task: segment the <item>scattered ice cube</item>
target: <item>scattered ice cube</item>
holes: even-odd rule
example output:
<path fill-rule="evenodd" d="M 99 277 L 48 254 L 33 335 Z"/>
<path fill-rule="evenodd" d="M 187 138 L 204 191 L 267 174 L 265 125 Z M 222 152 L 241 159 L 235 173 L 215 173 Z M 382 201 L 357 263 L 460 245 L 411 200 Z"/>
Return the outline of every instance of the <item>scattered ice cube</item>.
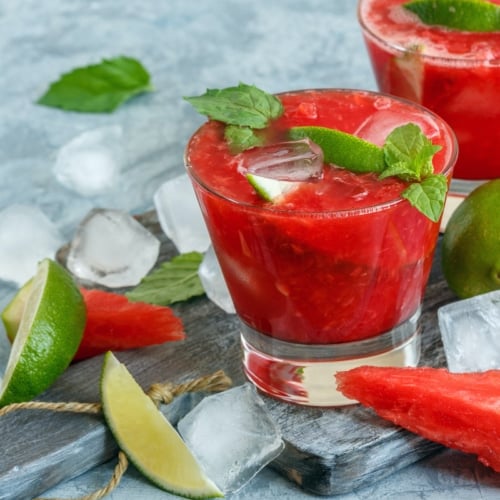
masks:
<path fill-rule="evenodd" d="M 59 150 L 53 170 L 58 181 L 66 187 L 84 196 L 93 196 L 109 190 L 117 184 L 121 168 L 124 161 L 123 132 L 122 127 L 117 125 L 86 131 L 71 140 Z"/>
<path fill-rule="evenodd" d="M 431 139 L 439 135 L 439 130 L 434 120 L 421 113 L 413 112 L 409 110 L 405 111 L 403 119 L 402 114 L 389 108 L 383 107 L 383 102 L 388 102 L 388 98 L 384 97 L 379 100 L 379 110 L 368 117 L 357 129 L 354 134 L 365 140 L 373 143 L 379 146 L 383 146 L 387 137 L 395 128 L 411 122 L 419 126 L 427 137 Z"/>
<path fill-rule="evenodd" d="M 36 273 L 37 265 L 39 261 L 46 257 L 53 258 L 57 250 L 63 243 L 63 239 L 54 223 L 36 206 L 19 204 L 14 204 L 0 211 L 0 279 L 13 282 L 21 286 Z"/>
<path fill-rule="evenodd" d="M 244 173 L 251 173 L 263 177 L 286 181 L 302 181 L 315 180 L 321 178 L 323 171 L 323 153 L 320 147 L 307 138 L 296 141 L 282 142 L 248 150 L 241 155 L 241 163 L 238 169 Z"/>
<path fill-rule="evenodd" d="M 465 372 L 484 371 L 490 369 L 500 369 L 500 290 L 499 290 L 450 303 L 438 309 L 438 320 L 449 370 L 453 372 Z"/>
<path fill-rule="evenodd" d="M 101 209 L 93 209 L 80 224 L 71 243 L 68 255 L 67 266 L 73 274 L 81 279 L 89 281 L 109 287 L 124 287 L 137 285 L 156 263 L 159 253 L 160 241 L 128 213 L 119 210 Z"/>
<path fill-rule="evenodd" d="M 184 253 L 192 251 L 205 252 L 211 243 L 206 226 L 190 180 L 186 173 L 163 183 L 154 194 L 154 202 L 160 224 L 164 232 L 173 242 L 180 253 Z"/>
<path fill-rule="evenodd" d="M 208 298 L 226 312 L 231 314 L 235 313 L 234 305 L 225 281 L 217 258 L 212 246 L 211 245 L 205 254 L 198 270 L 198 274 Z"/>
<path fill-rule="evenodd" d="M 225 494 L 236 491 L 242 487 L 256 475 L 259 471 L 280 454 L 284 447 L 280 431 L 271 418 L 264 404 L 253 385 L 247 383 L 223 392 L 205 397 L 196 407 L 179 421 L 178 430 L 188 446 L 204 468 L 207 474 Z"/>

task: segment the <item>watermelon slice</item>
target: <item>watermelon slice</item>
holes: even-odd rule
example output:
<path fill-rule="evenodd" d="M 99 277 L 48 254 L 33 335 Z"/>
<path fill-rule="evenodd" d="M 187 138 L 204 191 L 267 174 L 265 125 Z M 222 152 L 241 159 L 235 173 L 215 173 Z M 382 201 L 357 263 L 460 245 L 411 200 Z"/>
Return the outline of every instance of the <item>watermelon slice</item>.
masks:
<path fill-rule="evenodd" d="M 75 361 L 101 354 L 109 350 L 116 351 L 143 347 L 181 339 L 185 338 L 182 321 L 175 316 L 171 308 L 139 302 L 131 302 L 123 295 L 105 291 L 81 289 L 87 309 L 87 321 L 82 341 L 74 358 Z"/>
<path fill-rule="evenodd" d="M 500 473 L 500 370 L 494 370 L 478 373 L 451 373 L 444 369 L 426 367 L 414 368 L 403 368 L 362 366 L 348 371 L 338 372 L 336 376 L 338 389 L 347 397 L 373 409 L 380 416 L 412 432 L 451 448 L 477 455 L 480 462 Z"/>

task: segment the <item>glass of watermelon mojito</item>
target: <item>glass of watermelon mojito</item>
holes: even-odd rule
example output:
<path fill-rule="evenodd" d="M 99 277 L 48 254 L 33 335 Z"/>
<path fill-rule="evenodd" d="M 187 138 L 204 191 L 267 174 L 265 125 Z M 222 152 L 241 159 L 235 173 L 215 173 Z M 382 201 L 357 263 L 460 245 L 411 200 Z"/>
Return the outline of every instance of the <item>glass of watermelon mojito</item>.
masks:
<path fill-rule="evenodd" d="M 423 295 L 430 270 L 440 222 L 433 222 L 400 196 L 408 184 L 392 176 L 382 180 L 374 173 L 357 174 L 321 161 L 321 175 L 296 182 L 293 188 L 267 202 L 247 179 L 246 171 L 259 156 L 258 146 L 234 155 L 225 140 L 223 123 L 210 119 L 193 135 L 186 148 L 185 163 L 193 184 L 219 261 L 241 323 L 245 375 L 262 391 L 284 400 L 312 406 L 333 406 L 351 403 L 335 390 L 334 373 L 361 364 L 412 366 L 418 362 L 420 347 L 418 323 Z M 359 136 L 380 146 L 394 127 L 410 122 L 417 124 L 428 138 L 442 148 L 433 158 L 434 169 L 450 179 L 456 155 L 455 137 L 449 126 L 433 113 L 412 102 L 370 91 L 325 89 L 290 92 L 278 95 L 284 107 L 284 114 L 273 122 L 271 136 L 277 138 L 292 127 L 309 125 L 327 127 Z M 271 150 L 263 146 L 260 155 L 266 156 Z"/>
<path fill-rule="evenodd" d="M 467 193 L 480 182 L 500 176 L 500 150 L 498 136 L 500 117 L 500 31 L 483 32 L 426 24 L 415 14 L 402 6 L 409 0 L 360 0 L 358 7 L 358 17 L 379 89 L 385 92 L 413 100 L 432 110 L 448 122 L 456 134 L 459 143 L 460 153 L 454 172 L 452 191 Z M 490 0 L 491 4 L 500 4 L 500 0 Z"/>

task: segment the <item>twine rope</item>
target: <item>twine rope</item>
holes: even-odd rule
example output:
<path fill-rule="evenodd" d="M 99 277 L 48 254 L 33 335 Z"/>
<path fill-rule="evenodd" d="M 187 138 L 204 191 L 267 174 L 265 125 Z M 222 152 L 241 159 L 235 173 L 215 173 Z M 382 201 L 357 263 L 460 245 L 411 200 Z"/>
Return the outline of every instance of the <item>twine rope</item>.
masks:
<path fill-rule="evenodd" d="M 232 385 L 232 381 L 223 371 L 219 370 L 211 374 L 177 385 L 168 382 L 154 383 L 146 393 L 158 407 L 162 404 L 169 404 L 177 396 L 190 392 L 221 392 L 227 389 Z M 100 403 L 58 402 L 30 401 L 21 403 L 13 403 L 0 409 L 0 417 L 17 410 L 43 410 L 48 411 L 99 414 L 103 411 Z M 126 471 L 128 466 L 128 459 L 121 449 L 118 454 L 118 462 L 108 483 L 103 487 L 90 494 L 73 500 L 99 500 L 115 489 Z M 63 499 L 48 499 L 40 497 L 34 500 L 65 500 Z"/>

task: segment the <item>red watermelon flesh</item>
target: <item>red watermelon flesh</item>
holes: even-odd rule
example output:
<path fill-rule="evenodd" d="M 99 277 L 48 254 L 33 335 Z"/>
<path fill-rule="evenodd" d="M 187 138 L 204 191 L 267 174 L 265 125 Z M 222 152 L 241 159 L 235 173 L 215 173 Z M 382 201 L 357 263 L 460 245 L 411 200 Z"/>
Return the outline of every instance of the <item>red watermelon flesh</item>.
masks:
<path fill-rule="evenodd" d="M 480 462 L 500 473 L 500 370 L 492 370 L 480 373 L 451 373 L 447 370 L 429 367 L 403 368 L 362 366 L 348 371 L 338 372 L 336 376 L 338 389 L 347 397 L 358 401 L 365 406 L 372 408 L 378 415 L 416 434 L 449 447 L 477 455 Z"/>
<path fill-rule="evenodd" d="M 185 335 L 182 322 L 169 307 L 149 304 L 141 302 L 131 302 L 123 295 L 105 291 L 81 289 L 87 309 L 87 321 L 82 341 L 73 360 L 80 360 L 100 354 L 110 350 L 116 351 L 143 347 L 183 339 Z"/>

